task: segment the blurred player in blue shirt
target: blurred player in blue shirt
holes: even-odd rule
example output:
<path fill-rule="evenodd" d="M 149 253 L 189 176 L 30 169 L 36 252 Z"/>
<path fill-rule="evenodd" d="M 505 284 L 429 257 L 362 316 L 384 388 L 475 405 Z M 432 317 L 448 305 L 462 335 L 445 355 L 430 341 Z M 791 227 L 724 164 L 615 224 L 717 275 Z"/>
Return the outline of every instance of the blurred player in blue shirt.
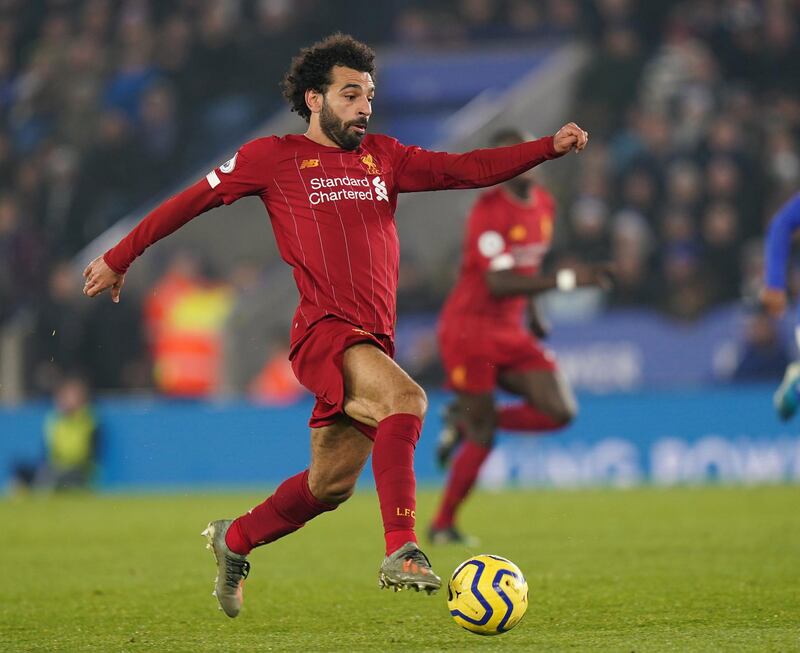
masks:
<path fill-rule="evenodd" d="M 760 295 L 761 302 L 771 317 L 780 317 L 785 312 L 787 301 L 787 265 L 793 237 L 800 228 L 800 193 L 798 193 L 777 212 L 770 225 L 765 244 L 765 285 Z M 786 420 L 793 416 L 800 405 L 800 361 L 795 361 L 787 366 L 783 380 L 774 396 L 775 407 L 781 419 Z M 800 326 L 796 326 L 795 333 L 800 348 Z"/>

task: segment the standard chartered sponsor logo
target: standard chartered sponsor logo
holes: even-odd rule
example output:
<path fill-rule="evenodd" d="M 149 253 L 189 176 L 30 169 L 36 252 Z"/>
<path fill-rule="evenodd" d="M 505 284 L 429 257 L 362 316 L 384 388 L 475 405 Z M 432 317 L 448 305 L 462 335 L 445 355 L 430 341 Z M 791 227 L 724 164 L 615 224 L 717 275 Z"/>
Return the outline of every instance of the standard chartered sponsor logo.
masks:
<path fill-rule="evenodd" d="M 327 202 L 346 200 L 374 200 L 377 195 L 378 201 L 388 201 L 388 194 L 385 183 L 379 177 L 375 177 L 370 185 L 369 178 L 341 177 L 324 178 L 316 177 L 308 180 L 312 191 L 309 195 L 310 204 L 315 205 Z"/>
<path fill-rule="evenodd" d="M 381 180 L 382 179 L 378 176 L 373 179 L 372 183 L 375 188 L 375 191 L 379 201 L 382 200 L 388 202 L 388 194 L 385 182 Z"/>

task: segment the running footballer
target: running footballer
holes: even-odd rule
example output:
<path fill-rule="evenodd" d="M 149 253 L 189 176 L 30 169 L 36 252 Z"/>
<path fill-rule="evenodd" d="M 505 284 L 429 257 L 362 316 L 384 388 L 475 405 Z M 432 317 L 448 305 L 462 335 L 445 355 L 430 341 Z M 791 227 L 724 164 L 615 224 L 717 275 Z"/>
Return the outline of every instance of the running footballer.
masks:
<path fill-rule="evenodd" d="M 234 157 L 152 211 L 121 242 L 86 267 L 84 292 L 91 298 L 108 289 L 117 302 L 130 264 L 149 246 L 207 210 L 252 195 L 260 197 L 269 216 L 281 256 L 292 267 L 300 298 L 291 327 L 291 363 L 299 381 L 317 397 L 311 417 L 311 460 L 307 469 L 284 481 L 264 502 L 237 518 L 213 520 L 205 531 L 217 561 L 216 597 L 227 616 L 236 617 L 242 605 L 242 582 L 251 569 L 247 557 L 253 549 L 293 533 L 316 516 L 333 510 L 349 498 L 370 453 L 385 536 L 385 555 L 378 570 L 380 586 L 436 591 L 442 583 L 418 545 L 415 530 L 416 495 L 413 456 L 427 407 L 425 392 L 393 361 L 395 310 L 399 247 L 394 215 L 399 193 L 489 186 L 511 178 L 543 162 L 585 147 L 588 134 L 571 122 L 551 136 L 513 146 L 454 154 L 426 151 L 368 131 L 375 92 L 373 50 L 348 35 L 335 34 L 299 52 L 284 79 L 284 93 L 292 108 L 309 123 L 306 133 L 263 137 L 243 145 Z"/>

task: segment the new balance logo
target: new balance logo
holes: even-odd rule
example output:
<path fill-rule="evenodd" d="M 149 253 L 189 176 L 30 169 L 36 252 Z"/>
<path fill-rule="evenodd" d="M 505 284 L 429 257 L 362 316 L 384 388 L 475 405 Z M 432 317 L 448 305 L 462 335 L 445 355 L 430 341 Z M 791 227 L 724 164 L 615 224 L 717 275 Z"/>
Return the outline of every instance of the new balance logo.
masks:
<path fill-rule="evenodd" d="M 319 167 L 320 163 L 319 159 L 308 159 L 302 161 L 300 165 L 300 169 L 312 168 Z"/>
<path fill-rule="evenodd" d="M 375 190 L 378 200 L 379 201 L 383 200 L 388 202 L 388 193 L 385 182 L 381 180 L 382 179 L 378 176 L 373 179 L 372 183 L 375 188 Z"/>

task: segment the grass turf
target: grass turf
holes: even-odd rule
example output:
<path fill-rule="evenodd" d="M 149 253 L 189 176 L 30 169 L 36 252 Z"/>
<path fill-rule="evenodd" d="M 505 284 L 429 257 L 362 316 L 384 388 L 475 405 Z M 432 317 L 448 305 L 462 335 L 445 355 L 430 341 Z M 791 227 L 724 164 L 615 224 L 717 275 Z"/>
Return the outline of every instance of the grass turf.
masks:
<path fill-rule="evenodd" d="M 375 582 L 383 550 L 376 499 L 370 491 L 359 494 L 333 514 L 324 516 L 290 537 L 254 552 L 243 612 L 235 621 L 225 618 L 212 598 L 213 558 L 199 534 L 209 519 L 237 514 L 260 500 L 256 495 L 116 496 L 33 497 L 0 501 L 2 588 L 0 595 L 0 651 L 190 651 L 194 652 L 277 651 L 800 651 L 800 487 L 790 487 L 706 488 L 477 493 L 464 512 L 463 527 L 483 538 L 479 552 L 457 547 L 426 548 L 438 572 L 444 576 L 470 554 L 484 551 L 509 557 L 525 571 L 530 588 L 530 610 L 517 629 L 499 637 L 481 638 L 456 627 L 447 613 L 445 596 L 379 591 Z M 436 493 L 422 491 L 419 503 L 420 525 L 425 524 L 433 509 Z"/>

